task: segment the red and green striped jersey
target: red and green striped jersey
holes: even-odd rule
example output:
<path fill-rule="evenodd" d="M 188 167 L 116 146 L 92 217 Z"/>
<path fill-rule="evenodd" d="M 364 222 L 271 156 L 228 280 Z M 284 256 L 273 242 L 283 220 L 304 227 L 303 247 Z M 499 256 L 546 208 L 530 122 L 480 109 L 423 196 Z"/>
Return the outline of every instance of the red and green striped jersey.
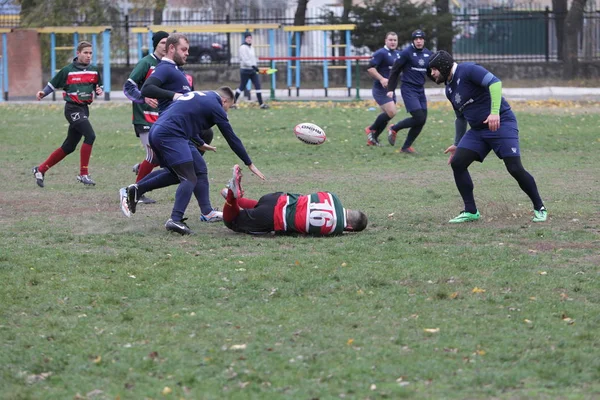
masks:
<path fill-rule="evenodd" d="M 95 90 L 97 86 L 102 86 L 102 81 L 101 76 L 97 67 L 90 65 L 80 65 L 75 59 L 74 62 L 64 67 L 52 78 L 48 84 L 53 90 L 60 88 L 64 89 L 63 98 L 66 102 L 78 104 L 89 104 L 93 102 Z"/>
<path fill-rule="evenodd" d="M 278 200 L 274 210 L 274 230 L 277 232 L 295 232 L 309 234 L 320 235 L 341 234 L 346 226 L 345 211 L 338 197 L 334 194 L 327 192 L 320 192 L 307 195 L 291 194 L 282 194 Z"/>
<path fill-rule="evenodd" d="M 154 54 L 149 54 L 140 60 L 136 65 L 130 74 L 128 79 L 124 86 L 124 93 L 132 102 L 133 112 L 132 123 L 135 125 L 142 125 L 151 126 L 157 120 L 159 115 L 158 108 L 153 108 L 146 104 L 140 91 L 144 83 L 154 70 L 159 61 Z"/>

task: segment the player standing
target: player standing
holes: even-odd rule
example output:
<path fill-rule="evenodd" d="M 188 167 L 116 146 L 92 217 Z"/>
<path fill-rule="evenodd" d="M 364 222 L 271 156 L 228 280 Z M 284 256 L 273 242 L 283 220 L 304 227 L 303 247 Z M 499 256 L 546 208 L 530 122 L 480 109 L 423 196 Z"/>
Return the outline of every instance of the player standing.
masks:
<path fill-rule="evenodd" d="M 518 123 L 515 116 L 506 100 L 502 96 L 502 84 L 499 79 L 480 65 L 468 62 L 457 64 L 448 52 L 440 50 L 431 57 L 429 64 L 431 78 L 438 84 L 444 83 L 446 96 L 453 106 L 456 115 L 454 144 L 447 148 L 444 153 L 450 153 L 449 162 L 452 168 L 456 185 L 464 203 L 464 210 L 449 223 L 462 223 L 480 219 L 480 214 L 476 206 L 473 193 L 473 184 L 468 168 L 475 161 L 482 162 L 492 149 L 497 157 L 503 160 L 507 170 L 532 201 L 534 212 L 533 222 L 543 222 L 547 220 L 547 211 L 541 199 L 533 176 L 523 168 L 520 155 Z M 467 132 L 467 122 L 470 128 Z"/>

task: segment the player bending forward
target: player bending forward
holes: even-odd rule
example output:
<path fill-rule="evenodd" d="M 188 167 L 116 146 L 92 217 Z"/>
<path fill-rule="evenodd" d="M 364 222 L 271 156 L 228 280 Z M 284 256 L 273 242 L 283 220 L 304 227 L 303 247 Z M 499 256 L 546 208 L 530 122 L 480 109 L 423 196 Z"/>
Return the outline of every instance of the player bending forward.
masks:
<path fill-rule="evenodd" d="M 241 179 L 242 175 L 240 166 L 236 164 L 233 168 L 233 175 L 228 186 L 222 193 L 226 200 L 223 210 L 223 220 L 226 226 L 233 231 L 250 234 L 281 233 L 298 233 L 314 235 L 331 235 L 340 234 L 345 231 L 352 231 L 356 232 L 364 230 L 368 224 L 367 216 L 361 211 L 345 209 L 336 195 L 328 192 L 321 192 L 305 195 L 277 192 L 264 195 L 258 201 L 243 197 L 244 193 L 241 186 Z"/>

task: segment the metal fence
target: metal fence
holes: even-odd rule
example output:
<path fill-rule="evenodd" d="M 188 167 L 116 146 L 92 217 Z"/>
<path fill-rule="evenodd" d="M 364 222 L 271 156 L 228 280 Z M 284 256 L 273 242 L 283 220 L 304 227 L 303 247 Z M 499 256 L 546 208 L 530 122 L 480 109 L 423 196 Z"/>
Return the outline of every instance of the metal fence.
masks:
<path fill-rule="evenodd" d="M 453 25 L 455 32 L 453 40 L 453 52 L 457 60 L 516 62 L 559 62 L 559 42 L 557 38 L 557 29 L 567 16 L 556 14 L 548 9 L 536 9 L 476 8 L 462 11 L 453 15 Z M 293 26 L 295 9 L 239 10 L 229 15 L 217 15 L 207 11 L 179 9 L 163 13 L 162 25 L 194 25 L 260 23 L 275 23 Z M 131 28 L 152 25 L 151 11 L 123 17 L 118 20 L 108 22 L 114 28 L 111 37 L 111 58 L 115 64 L 135 64 L 138 60 L 138 35 L 131 32 Z M 578 59 L 587 61 L 600 60 L 600 11 L 586 11 L 583 16 L 582 28 L 578 36 Z M 302 55 L 312 57 L 325 55 L 338 56 L 342 52 L 341 35 L 337 34 L 329 35 L 328 43 L 324 43 L 324 35 L 320 32 L 305 32 L 302 43 Z M 288 39 L 284 31 L 279 29 L 275 31 L 274 43 L 269 44 L 268 32 L 259 30 L 254 33 L 254 44 L 258 57 L 265 57 L 269 55 L 268 45 L 274 46 L 276 56 L 288 56 Z M 219 63 L 237 63 L 237 50 L 242 42 L 242 34 L 225 34 L 215 39 L 225 41 L 231 55 Z M 327 22 L 323 9 L 308 9 L 306 25 L 319 25 Z M 0 27 L 18 27 L 20 22 L 14 15 L 4 18 L 0 15 Z M 371 50 L 364 48 L 357 49 L 351 46 L 348 55 L 369 55 Z M 327 12 L 340 16 L 343 7 L 329 7 Z M 72 39 L 66 36 L 62 40 L 59 36 L 57 41 L 64 40 L 68 46 Z M 427 44 L 430 49 L 435 49 L 435 39 Z M 143 38 L 142 47 L 148 47 L 147 38 Z"/>
<path fill-rule="evenodd" d="M 467 59 L 475 61 L 496 61 L 509 62 L 513 61 L 552 62 L 559 60 L 559 41 L 557 37 L 557 26 L 564 23 L 567 13 L 561 14 L 552 13 L 549 9 L 541 10 L 501 10 L 476 9 L 454 16 L 453 23 L 456 33 L 453 39 L 453 50 L 457 59 Z M 578 36 L 578 59 L 587 61 L 600 60 L 600 12 L 594 11 L 584 13 L 582 24 L 582 29 Z"/>

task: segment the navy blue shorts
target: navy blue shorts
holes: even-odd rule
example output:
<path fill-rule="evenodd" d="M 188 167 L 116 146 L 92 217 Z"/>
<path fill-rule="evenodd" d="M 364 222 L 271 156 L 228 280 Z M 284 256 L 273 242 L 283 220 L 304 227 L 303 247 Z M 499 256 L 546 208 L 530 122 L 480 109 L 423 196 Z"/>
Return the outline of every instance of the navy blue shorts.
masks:
<path fill-rule="evenodd" d="M 401 87 L 401 95 L 407 112 L 412 112 L 418 110 L 427 110 L 427 100 L 425 95 L 424 86 L 418 86 L 403 84 Z"/>
<path fill-rule="evenodd" d="M 395 105 L 396 101 L 396 97 L 395 92 L 393 98 L 391 98 L 387 97 L 387 94 L 388 90 L 384 88 L 379 88 L 373 87 L 372 92 L 373 97 L 379 106 L 386 104 L 393 101 Z"/>
<path fill-rule="evenodd" d="M 457 147 L 472 150 L 478 153 L 480 157 L 479 161 L 483 161 L 492 149 L 499 159 L 520 156 L 519 138 L 518 133 L 519 131 L 516 123 L 501 123 L 500 127 L 495 133 L 488 129 L 480 130 L 471 130 L 467 131 L 460 141 Z"/>

